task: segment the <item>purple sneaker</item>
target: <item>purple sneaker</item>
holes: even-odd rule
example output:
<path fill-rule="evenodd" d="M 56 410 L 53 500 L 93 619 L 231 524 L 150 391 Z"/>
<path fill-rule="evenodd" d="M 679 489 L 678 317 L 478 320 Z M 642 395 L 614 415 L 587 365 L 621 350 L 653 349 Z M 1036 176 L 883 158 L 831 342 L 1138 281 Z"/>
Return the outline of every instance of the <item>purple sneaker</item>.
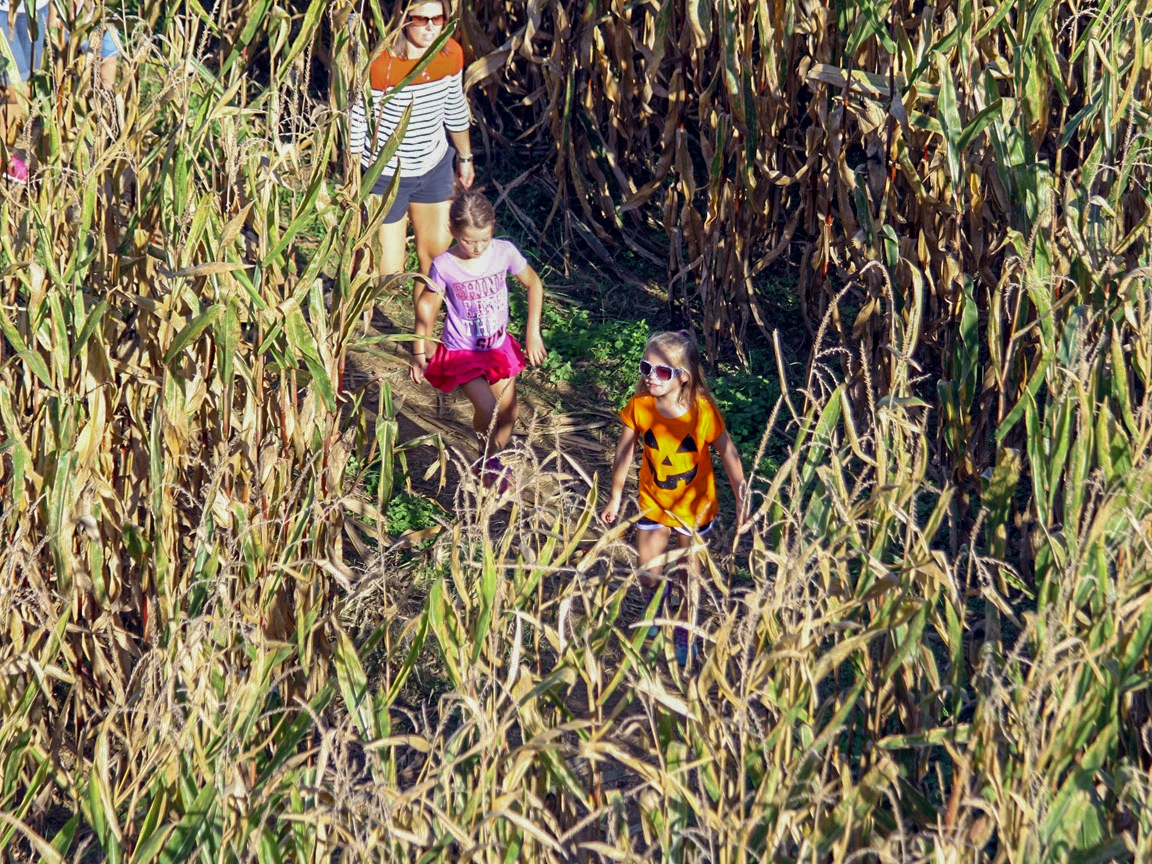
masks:
<path fill-rule="evenodd" d="M 484 488 L 489 489 L 496 485 L 500 494 L 507 492 L 511 482 L 511 471 L 502 462 L 498 456 L 492 456 L 485 461 L 482 469 L 478 464 L 473 470 L 479 478 Z"/>

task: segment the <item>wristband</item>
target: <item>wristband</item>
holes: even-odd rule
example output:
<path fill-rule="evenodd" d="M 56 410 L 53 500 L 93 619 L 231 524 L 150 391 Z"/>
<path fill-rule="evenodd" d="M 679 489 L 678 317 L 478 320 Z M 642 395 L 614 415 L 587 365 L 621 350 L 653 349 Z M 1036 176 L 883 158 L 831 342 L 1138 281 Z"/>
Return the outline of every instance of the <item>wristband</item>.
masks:
<path fill-rule="evenodd" d="M 415 356 L 422 357 L 426 356 L 425 352 L 412 352 L 414 357 Z"/>
<path fill-rule="evenodd" d="M 474 161 L 474 155 L 462 156 L 457 155 L 456 160 L 459 163 L 470 163 Z"/>

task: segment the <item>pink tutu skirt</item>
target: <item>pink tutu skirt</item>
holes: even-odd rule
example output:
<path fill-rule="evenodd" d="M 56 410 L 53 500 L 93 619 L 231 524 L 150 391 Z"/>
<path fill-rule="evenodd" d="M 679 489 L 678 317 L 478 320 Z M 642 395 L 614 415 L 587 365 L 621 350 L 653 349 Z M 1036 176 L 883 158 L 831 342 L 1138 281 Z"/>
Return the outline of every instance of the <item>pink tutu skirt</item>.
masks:
<path fill-rule="evenodd" d="M 425 378 L 430 384 L 446 393 L 451 392 L 461 385 L 481 376 L 490 384 L 515 376 L 526 367 L 526 359 L 520 343 L 509 333 L 498 347 L 484 351 L 462 350 L 450 350 L 440 345 L 431 358 L 425 371 Z"/>

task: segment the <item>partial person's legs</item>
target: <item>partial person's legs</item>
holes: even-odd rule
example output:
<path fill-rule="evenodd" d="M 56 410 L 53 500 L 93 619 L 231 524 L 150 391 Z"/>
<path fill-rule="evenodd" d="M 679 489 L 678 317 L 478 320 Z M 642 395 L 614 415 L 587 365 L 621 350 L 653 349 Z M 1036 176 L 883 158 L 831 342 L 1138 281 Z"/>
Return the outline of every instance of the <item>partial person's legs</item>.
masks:
<path fill-rule="evenodd" d="M 515 377 L 489 384 L 482 376 L 461 385 L 461 389 L 473 405 L 474 410 L 473 425 L 481 447 L 481 458 L 485 459 L 505 448 L 509 443 L 518 413 L 518 406 L 515 394 Z M 493 425 L 494 414 L 497 420 Z"/>
<path fill-rule="evenodd" d="M 27 123 L 28 85 L 33 71 L 42 64 L 46 38 L 50 23 L 55 21 L 54 5 L 48 4 L 35 12 L 36 35 L 34 40 L 25 11 L 18 11 L 13 20 L 7 11 L 0 13 L 0 36 L 5 42 L 3 54 L 7 60 L 14 61 L 0 79 L 0 84 L 6 85 L 2 110 L 3 118 L 0 122 L 0 135 L 6 160 L 5 173 L 11 179 L 23 181 L 28 178 L 27 154 L 19 154 L 13 146 L 22 123 Z"/>
<path fill-rule="evenodd" d="M 412 222 L 420 273 L 428 275 L 433 259 L 448 249 L 452 242 L 452 237 L 449 231 L 448 218 L 451 201 L 435 203 L 420 203 L 413 201 L 409 204 L 408 214 Z M 425 286 L 417 280 L 413 292 L 413 301 L 417 301 Z"/>
<path fill-rule="evenodd" d="M 380 228 L 381 256 L 380 260 L 379 273 L 386 276 L 403 272 L 405 268 L 407 232 L 407 216 L 402 216 L 398 221 L 390 223 L 384 222 Z"/>
<path fill-rule="evenodd" d="M 663 563 L 655 561 L 666 552 L 671 529 L 665 526 L 651 528 L 637 529 L 636 536 L 638 559 L 638 566 L 640 570 L 639 580 L 644 588 L 653 589 L 660 583 L 657 577 L 663 573 Z"/>
<path fill-rule="evenodd" d="M 474 409 L 473 426 L 480 444 L 482 463 L 494 449 L 490 447 L 489 432 L 492 422 L 493 416 L 497 409 L 497 398 L 493 393 L 487 381 L 482 377 L 478 377 L 461 385 L 461 389 L 472 404 Z"/>
<path fill-rule="evenodd" d="M 5 148 L 12 146 L 14 142 L 14 134 L 19 121 L 20 105 L 16 90 L 19 85 L 10 85 L 6 86 L 0 85 L 0 138 Z"/>
<path fill-rule="evenodd" d="M 25 119 L 24 101 L 21 97 L 23 85 L 13 84 L 2 88 L 3 96 L 0 102 L 0 164 L 0 172 L 9 179 L 23 182 L 28 179 L 29 172 L 25 155 L 18 152 L 15 145 L 22 124 Z"/>
<path fill-rule="evenodd" d="M 377 272 L 382 276 L 386 277 L 403 272 L 405 268 L 407 233 L 407 217 L 402 215 L 396 222 L 384 222 L 379 229 L 381 254 Z M 369 329 L 374 310 L 372 305 L 368 305 L 363 311 L 362 324 L 365 332 Z"/>
<path fill-rule="evenodd" d="M 515 389 L 515 376 L 489 385 L 493 398 L 498 406 L 496 425 L 493 434 L 493 453 L 504 449 L 510 441 L 518 414 L 518 405 Z"/>
<path fill-rule="evenodd" d="M 682 566 L 685 568 L 680 579 L 681 596 L 684 602 L 678 617 L 694 626 L 696 622 L 696 613 L 699 603 L 699 582 L 698 577 L 700 566 L 699 554 L 690 553 Z M 673 646 L 676 659 L 681 666 L 686 666 L 690 656 L 696 656 L 698 650 L 688 629 L 683 626 L 676 626 L 673 633 Z M 682 550 L 686 549 L 693 543 L 693 537 L 676 532 L 677 549 Z"/>
<path fill-rule="evenodd" d="M 680 566 L 684 566 L 687 578 L 693 578 L 699 573 L 699 555 L 690 553 Z M 692 543 L 693 539 L 690 535 L 681 534 L 680 532 L 675 532 L 677 549 L 682 550 L 688 549 Z"/>

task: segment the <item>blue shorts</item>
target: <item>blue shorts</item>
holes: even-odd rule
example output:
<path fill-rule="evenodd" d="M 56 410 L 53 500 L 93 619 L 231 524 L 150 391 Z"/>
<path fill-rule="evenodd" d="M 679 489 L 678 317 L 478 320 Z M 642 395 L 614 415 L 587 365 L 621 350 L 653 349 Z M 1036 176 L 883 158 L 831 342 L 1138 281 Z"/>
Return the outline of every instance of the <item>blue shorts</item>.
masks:
<path fill-rule="evenodd" d="M 453 163 L 456 153 L 450 146 L 441 161 L 429 171 L 417 177 L 400 177 L 396 197 L 384 219 L 384 224 L 393 224 L 400 221 L 407 215 L 409 203 L 432 204 L 451 201 L 455 193 L 455 178 Z M 384 195 L 392 181 L 393 177 L 381 175 L 371 190 L 372 194 Z"/>
<path fill-rule="evenodd" d="M 104 60 L 114 57 L 120 56 L 121 50 L 118 37 L 113 27 L 106 27 L 103 33 L 101 43 L 101 59 Z M 87 41 L 83 46 L 84 50 L 89 50 Z"/>
<path fill-rule="evenodd" d="M 20 11 L 15 15 L 12 29 L 9 29 L 9 15 L 7 11 L 0 12 L 0 38 L 4 43 L 0 48 L 0 57 L 4 62 L 4 68 L 0 73 L 0 85 L 5 86 L 27 82 L 31 76 L 34 66 L 40 62 L 43 56 L 45 39 L 48 27 L 49 6 L 45 6 L 35 12 L 36 37 L 32 38 L 29 19 L 24 11 Z"/>
<path fill-rule="evenodd" d="M 640 530 L 653 530 L 661 528 L 668 528 L 684 536 L 692 536 L 693 532 L 686 528 L 681 526 L 666 526 L 646 517 L 641 517 L 635 526 Z M 701 536 L 705 536 L 712 530 L 715 520 L 712 520 L 702 526 L 695 532 Z"/>
<path fill-rule="evenodd" d="M 34 67 L 41 62 L 44 52 L 44 44 L 48 26 L 49 8 L 47 5 L 36 11 L 36 39 L 32 39 L 27 15 L 22 10 L 16 14 L 13 30 L 8 29 L 8 12 L 0 10 L 0 38 L 4 44 L 0 46 L 0 60 L 4 61 L 5 67 L 0 73 L 0 86 L 23 83 L 30 81 Z M 107 59 L 121 55 L 121 50 L 116 32 L 111 26 L 104 30 L 101 45 L 101 59 Z M 10 68 L 12 60 L 16 63 L 14 70 Z M 84 43 L 83 49 L 88 50 L 88 44 Z"/>

